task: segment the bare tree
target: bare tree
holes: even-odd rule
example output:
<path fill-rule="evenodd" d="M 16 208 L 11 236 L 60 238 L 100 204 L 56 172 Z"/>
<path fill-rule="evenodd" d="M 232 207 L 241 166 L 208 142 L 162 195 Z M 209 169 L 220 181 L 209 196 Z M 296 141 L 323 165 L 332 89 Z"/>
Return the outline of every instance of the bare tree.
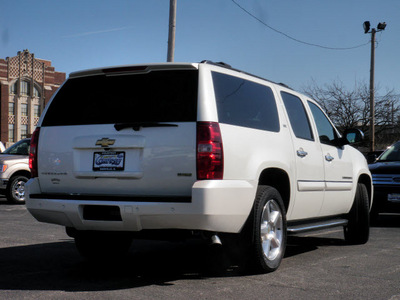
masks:
<path fill-rule="evenodd" d="M 359 128 L 365 133 L 369 132 L 370 112 L 369 87 L 366 83 L 355 83 L 353 89 L 347 89 L 341 81 L 337 80 L 330 84 L 326 84 L 322 87 L 317 85 L 315 81 L 303 88 L 303 92 L 318 102 L 338 128 L 341 130 L 352 128 Z M 379 95 L 379 87 L 375 92 L 375 127 L 377 139 L 377 144 L 386 144 L 391 143 L 395 140 L 400 138 L 399 121 L 400 112 L 399 95 L 396 95 L 393 90 L 386 91 L 385 95 Z"/>

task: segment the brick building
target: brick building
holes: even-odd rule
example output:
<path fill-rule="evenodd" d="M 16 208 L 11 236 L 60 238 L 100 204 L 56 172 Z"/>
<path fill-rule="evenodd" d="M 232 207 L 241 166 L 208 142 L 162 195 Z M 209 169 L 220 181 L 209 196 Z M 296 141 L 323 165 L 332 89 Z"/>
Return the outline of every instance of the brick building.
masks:
<path fill-rule="evenodd" d="M 28 136 L 33 132 L 41 114 L 45 106 L 59 86 L 65 81 L 66 75 L 65 73 L 55 71 L 55 67 L 51 66 L 51 61 L 35 58 L 34 54 L 24 50 L 18 52 L 17 56 L 0 59 L 0 139 L 6 147 L 11 145 L 19 140 Z"/>

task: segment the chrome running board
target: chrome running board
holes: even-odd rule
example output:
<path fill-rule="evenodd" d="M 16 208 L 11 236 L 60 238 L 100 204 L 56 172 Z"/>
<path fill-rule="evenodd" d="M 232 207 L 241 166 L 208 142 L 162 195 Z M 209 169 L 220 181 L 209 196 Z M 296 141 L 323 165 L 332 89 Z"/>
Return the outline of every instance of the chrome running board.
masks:
<path fill-rule="evenodd" d="M 315 222 L 305 223 L 293 225 L 288 225 L 287 230 L 288 234 L 293 234 L 302 233 L 310 231 L 321 230 L 329 228 L 341 226 L 345 226 L 348 224 L 348 220 L 344 219 L 333 219 L 329 220 Z"/>

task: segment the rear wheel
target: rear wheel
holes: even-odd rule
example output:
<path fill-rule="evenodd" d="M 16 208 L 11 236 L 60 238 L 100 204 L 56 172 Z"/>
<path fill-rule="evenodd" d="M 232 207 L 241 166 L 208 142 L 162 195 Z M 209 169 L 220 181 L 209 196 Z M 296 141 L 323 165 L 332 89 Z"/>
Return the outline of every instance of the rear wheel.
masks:
<path fill-rule="evenodd" d="M 256 271 L 265 272 L 271 272 L 276 270 L 279 266 L 285 253 L 287 232 L 286 218 L 286 214 L 282 199 L 279 193 L 276 189 L 269 186 L 261 186 L 258 188 L 253 211 L 253 226 L 251 234 L 252 236 L 251 265 Z"/>
<path fill-rule="evenodd" d="M 370 220 L 369 203 L 369 198 L 366 186 L 360 182 L 357 186 L 356 194 L 353 205 L 350 211 L 348 216 L 349 220 L 348 225 L 344 229 L 344 233 L 345 241 L 350 244 L 364 244 L 368 241 L 369 237 Z"/>
<path fill-rule="evenodd" d="M 25 176 L 21 175 L 12 176 L 7 187 L 6 196 L 8 201 L 12 203 L 19 204 L 24 204 L 25 202 L 25 184 L 29 179 Z"/>
<path fill-rule="evenodd" d="M 85 258 L 89 260 L 100 260 L 111 261 L 120 259 L 124 257 L 128 254 L 130 246 L 132 242 L 132 238 L 131 234 L 123 232 L 112 232 L 90 231 L 76 231 L 74 235 L 75 243 L 78 250 L 81 255 Z"/>

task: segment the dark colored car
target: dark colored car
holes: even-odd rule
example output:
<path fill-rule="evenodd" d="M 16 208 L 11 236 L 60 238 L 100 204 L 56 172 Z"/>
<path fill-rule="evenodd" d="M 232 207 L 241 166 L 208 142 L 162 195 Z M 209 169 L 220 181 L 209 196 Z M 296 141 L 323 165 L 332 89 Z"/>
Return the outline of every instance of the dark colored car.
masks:
<path fill-rule="evenodd" d="M 398 141 L 381 154 L 377 160 L 369 165 L 369 168 L 372 174 L 374 189 L 374 197 L 372 211 L 371 210 L 372 215 L 376 217 L 381 212 L 400 212 L 400 141 Z"/>

